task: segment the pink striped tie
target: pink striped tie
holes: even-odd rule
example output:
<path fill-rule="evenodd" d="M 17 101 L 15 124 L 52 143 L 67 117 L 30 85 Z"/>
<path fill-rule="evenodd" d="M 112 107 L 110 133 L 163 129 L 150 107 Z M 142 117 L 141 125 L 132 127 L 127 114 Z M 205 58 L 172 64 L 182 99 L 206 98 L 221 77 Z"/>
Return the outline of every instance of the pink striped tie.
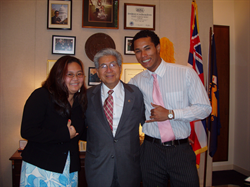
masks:
<path fill-rule="evenodd" d="M 161 141 L 164 142 L 176 139 L 174 134 L 169 120 L 165 120 L 167 121 L 156 122 L 158 123 L 159 132 L 160 130 Z M 159 86 L 157 78 L 157 74 L 152 74 L 153 78 L 154 78 L 153 87 L 153 98 L 154 104 L 161 105 L 163 108 L 164 106 L 164 105 L 162 97 Z"/>
<path fill-rule="evenodd" d="M 109 90 L 108 93 L 109 94 L 104 103 L 104 112 L 106 116 L 107 120 L 112 131 L 113 131 L 113 98 L 112 93 L 114 92 L 113 90 Z"/>

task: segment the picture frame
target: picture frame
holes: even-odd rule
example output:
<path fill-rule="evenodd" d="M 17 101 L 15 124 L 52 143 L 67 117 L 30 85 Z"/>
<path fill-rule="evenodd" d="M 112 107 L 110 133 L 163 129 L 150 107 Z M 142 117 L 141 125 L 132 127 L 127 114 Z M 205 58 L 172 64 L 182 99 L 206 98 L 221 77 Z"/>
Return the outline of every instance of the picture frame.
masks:
<path fill-rule="evenodd" d="M 72 0 L 47 0 L 47 29 L 58 29 L 71 30 L 72 28 Z"/>
<path fill-rule="evenodd" d="M 47 64 L 46 73 L 48 77 L 49 74 L 51 69 L 57 60 L 47 60 Z"/>
<path fill-rule="evenodd" d="M 91 28 L 110 29 L 119 29 L 119 0 L 110 0 L 103 3 L 102 0 L 83 0 L 82 15 L 82 27 L 85 28 Z"/>
<path fill-rule="evenodd" d="M 124 43 L 124 54 L 127 55 L 134 55 L 135 54 L 133 50 L 131 48 L 133 37 L 129 36 L 125 36 Z"/>
<path fill-rule="evenodd" d="M 74 36 L 66 36 L 56 35 L 52 35 L 52 54 L 58 54 L 63 55 L 61 54 L 71 55 L 75 55 L 76 41 L 76 37 Z"/>
<path fill-rule="evenodd" d="M 143 67 L 142 67 L 140 63 L 122 63 L 122 66 L 121 79 L 124 83 L 128 83 L 130 80 L 132 78 L 137 74 L 145 70 L 147 70 Z"/>
<path fill-rule="evenodd" d="M 138 4 L 124 3 L 124 29 L 141 30 L 155 30 L 155 5 L 142 4 Z"/>
<path fill-rule="evenodd" d="M 79 151 L 82 152 L 86 152 L 86 150 L 87 142 L 85 141 L 79 140 L 78 144 L 79 148 Z"/>
<path fill-rule="evenodd" d="M 91 86 L 97 85 L 101 83 L 101 81 L 97 74 L 97 71 L 95 67 L 89 67 L 88 76 L 88 85 Z"/>

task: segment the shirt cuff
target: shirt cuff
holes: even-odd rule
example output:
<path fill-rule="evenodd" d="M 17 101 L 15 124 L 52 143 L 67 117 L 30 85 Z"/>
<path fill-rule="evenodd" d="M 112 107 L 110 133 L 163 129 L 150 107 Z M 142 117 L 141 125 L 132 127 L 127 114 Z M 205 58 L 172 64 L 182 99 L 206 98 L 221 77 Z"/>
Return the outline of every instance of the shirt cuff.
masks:
<path fill-rule="evenodd" d="M 174 119 L 179 119 L 183 117 L 183 111 L 180 109 L 175 109 L 177 110 L 173 110 L 174 114 Z"/>

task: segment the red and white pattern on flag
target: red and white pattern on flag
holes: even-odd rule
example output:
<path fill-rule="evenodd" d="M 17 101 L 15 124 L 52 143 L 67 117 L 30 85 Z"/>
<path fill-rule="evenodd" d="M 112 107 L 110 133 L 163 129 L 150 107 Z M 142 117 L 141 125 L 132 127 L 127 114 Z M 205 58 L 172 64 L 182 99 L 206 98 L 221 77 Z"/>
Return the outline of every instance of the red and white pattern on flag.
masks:
<path fill-rule="evenodd" d="M 204 84 L 203 65 L 202 58 L 201 45 L 198 30 L 199 32 L 198 25 L 198 19 L 197 6 L 195 2 L 192 2 L 192 10 L 191 17 L 190 36 L 190 48 L 189 55 L 188 64 L 190 64 L 197 73 L 199 76 L 203 84 Z"/>
<path fill-rule="evenodd" d="M 197 4 L 194 2 L 192 2 L 191 18 L 190 35 L 190 47 L 189 54 L 188 65 L 193 67 L 193 68 L 197 73 L 203 84 L 204 85 L 203 65 L 202 60 L 201 45 L 199 36 L 198 31 L 198 17 Z M 189 138 L 195 143 L 191 145 L 196 155 L 196 161 L 197 167 L 199 167 L 200 161 L 200 153 L 205 152 L 207 149 L 207 142 L 206 125 L 204 120 L 201 121 L 200 120 L 196 121 L 190 122 L 191 129 L 191 133 Z"/>
<path fill-rule="evenodd" d="M 113 98 L 112 93 L 114 92 L 113 90 L 109 90 L 108 92 L 108 96 L 105 101 L 104 104 L 104 112 L 106 116 L 107 120 L 112 131 L 113 131 Z"/>

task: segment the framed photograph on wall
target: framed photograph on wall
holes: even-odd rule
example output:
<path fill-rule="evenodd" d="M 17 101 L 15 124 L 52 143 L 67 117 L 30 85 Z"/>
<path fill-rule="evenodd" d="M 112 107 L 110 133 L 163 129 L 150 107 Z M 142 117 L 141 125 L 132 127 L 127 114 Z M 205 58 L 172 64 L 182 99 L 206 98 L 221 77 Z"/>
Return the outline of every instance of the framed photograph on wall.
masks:
<path fill-rule="evenodd" d="M 75 55 L 76 38 L 75 36 L 65 36 L 53 35 L 52 38 L 52 54 L 62 54 Z"/>
<path fill-rule="evenodd" d="M 88 85 L 90 86 L 97 85 L 101 83 L 101 80 L 99 78 L 97 74 L 97 69 L 96 71 L 95 67 L 89 67 L 88 76 Z"/>
<path fill-rule="evenodd" d="M 72 28 L 72 0 L 47 0 L 47 29 L 62 29 L 71 30 Z"/>
<path fill-rule="evenodd" d="M 124 45 L 124 54 L 127 55 L 134 55 L 135 54 L 131 47 L 132 45 L 132 43 L 133 37 L 127 36 L 125 36 Z"/>
<path fill-rule="evenodd" d="M 124 29 L 144 30 L 155 30 L 155 5 L 139 4 L 134 4 L 124 3 Z"/>
<path fill-rule="evenodd" d="M 83 0 L 82 15 L 82 27 L 85 28 L 94 28 L 113 29 L 118 29 L 119 27 L 119 0 Z"/>

